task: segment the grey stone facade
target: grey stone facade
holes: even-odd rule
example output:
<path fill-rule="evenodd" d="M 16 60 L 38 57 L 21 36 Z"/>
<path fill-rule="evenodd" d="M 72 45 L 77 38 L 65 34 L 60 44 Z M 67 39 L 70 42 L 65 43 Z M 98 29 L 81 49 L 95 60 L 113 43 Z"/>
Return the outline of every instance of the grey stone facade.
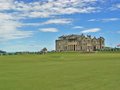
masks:
<path fill-rule="evenodd" d="M 90 52 L 98 50 L 96 49 L 100 49 L 104 48 L 104 44 L 105 40 L 103 37 L 96 38 L 96 37 L 93 38 L 89 35 L 86 36 L 82 34 L 83 35 L 68 35 L 59 37 L 57 41 L 56 39 L 56 51 L 60 52 L 61 51 L 81 51 Z"/>

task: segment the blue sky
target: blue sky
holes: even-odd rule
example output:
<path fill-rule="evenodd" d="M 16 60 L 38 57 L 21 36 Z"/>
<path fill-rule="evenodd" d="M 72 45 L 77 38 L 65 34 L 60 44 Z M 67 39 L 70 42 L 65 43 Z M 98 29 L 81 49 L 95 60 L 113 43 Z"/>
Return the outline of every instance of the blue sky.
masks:
<path fill-rule="evenodd" d="M 0 0 L 0 49 L 3 50 L 10 52 L 19 51 L 40 51 L 43 47 L 47 47 L 50 51 L 55 49 L 55 41 L 58 37 L 62 35 L 75 34 L 81 34 L 90 35 L 98 37 L 103 36 L 105 39 L 105 45 L 107 46 L 116 47 L 119 43 L 120 45 L 120 0 Z"/>

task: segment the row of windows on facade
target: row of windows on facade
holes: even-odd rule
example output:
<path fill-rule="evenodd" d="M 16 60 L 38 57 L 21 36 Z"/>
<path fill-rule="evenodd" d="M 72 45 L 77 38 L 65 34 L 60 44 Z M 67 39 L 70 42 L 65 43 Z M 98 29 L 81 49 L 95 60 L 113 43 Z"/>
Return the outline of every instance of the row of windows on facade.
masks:
<path fill-rule="evenodd" d="M 66 41 L 62 41 L 67 43 L 72 42 L 76 42 L 87 43 L 85 42 L 90 43 L 95 43 L 104 42 L 102 41 L 96 40 L 90 41 L 92 40 L 86 40 L 88 41 L 84 40 L 80 41 L 74 40 L 70 40 Z"/>
<path fill-rule="evenodd" d="M 60 46 L 57 48 L 62 48 L 66 50 L 74 48 L 77 49 L 81 49 L 81 50 L 86 48 L 87 49 L 93 49 L 95 47 L 97 49 L 99 49 L 100 45 L 99 47 L 97 46 L 86 46 L 88 47 L 84 46 L 72 45 L 68 45 L 70 46 Z"/>
<path fill-rule="evenodd" d="M 79 42 L 76 44 L 83 45 L 87 45 L 91 44 L 91 46 L 93 44 L 97 44 L 95 45 L 99 44 L 98 45 L 102 43 L 98 42 L 93 42 L 92 44 L 90 42 Z M 59 43 L 58 43 L 59 46 L 63 44 Z M 66 44 L 67 44 L 67 43 L 66 42 Z"/>

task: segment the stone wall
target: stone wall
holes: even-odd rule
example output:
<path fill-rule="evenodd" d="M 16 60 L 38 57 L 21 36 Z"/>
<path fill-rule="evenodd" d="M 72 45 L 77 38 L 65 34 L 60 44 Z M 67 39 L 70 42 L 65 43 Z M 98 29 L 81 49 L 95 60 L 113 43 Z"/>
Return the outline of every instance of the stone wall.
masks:
<path fill-rule="evenodd" d="M 56 51 L 60 52 L 61 51 L 83 51 L 87 52 L 96 51 L 97 49 L 101 49 L 104 48 L 104 41 L 105 41 L 103 37 L 97 38 L 95 37 L 93 38 L 90 36 L 89 35 L 85 36 L 83 34 L 81 35 L 72 35 L 62 36 L 57 39 L 59 40 L 56 40 Z"/>

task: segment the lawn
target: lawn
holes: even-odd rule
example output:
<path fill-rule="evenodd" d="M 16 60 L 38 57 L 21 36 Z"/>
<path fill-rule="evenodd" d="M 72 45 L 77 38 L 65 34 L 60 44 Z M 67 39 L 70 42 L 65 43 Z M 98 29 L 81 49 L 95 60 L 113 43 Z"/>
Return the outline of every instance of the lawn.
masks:
<path fill-rule="evenodd" d="M 0 90 L 120 90 L 120 53 L 93 53 L 89 54 L 85 53 L 86 54 L 74 53 L 49 53 L 51 54 L 41 55 L 22 55 L 0 56 Z"/>

